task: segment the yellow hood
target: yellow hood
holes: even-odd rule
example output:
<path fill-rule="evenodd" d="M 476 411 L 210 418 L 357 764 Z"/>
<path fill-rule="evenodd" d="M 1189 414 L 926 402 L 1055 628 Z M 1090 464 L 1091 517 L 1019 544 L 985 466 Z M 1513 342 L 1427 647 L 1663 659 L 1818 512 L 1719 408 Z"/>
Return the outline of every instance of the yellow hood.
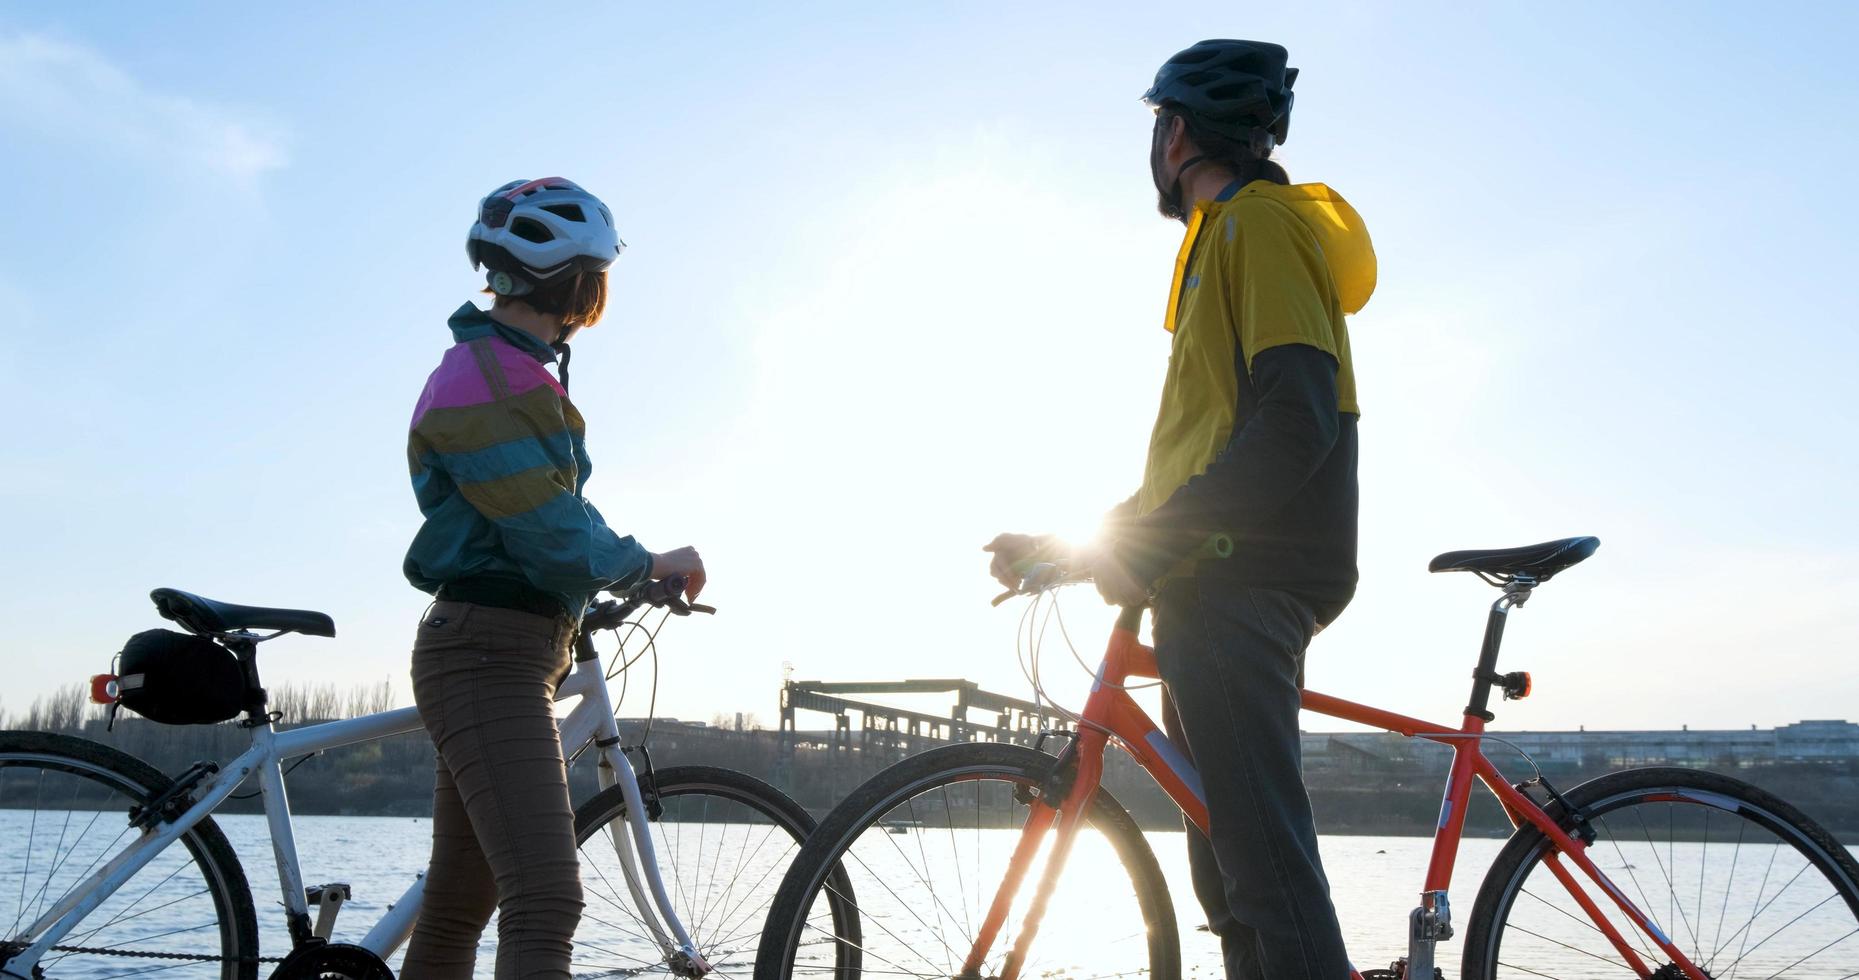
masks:
<path fill-rule="evenodd" d="M 1228 204 L 1250 198 L 1262 198 L 1283 205 L 1314 235 L 1330 269 L 1344 314 L 1353 314 L 1362 309 L 1370 299 L 1377 282 L 1377 262 L 1370 236 L 1360 215 L 1341 195 L 1322 183 L 1285 185 L 1259 180 L 1250 183 L 1226 203 L 1211 205 L 1216 212 Z"/>

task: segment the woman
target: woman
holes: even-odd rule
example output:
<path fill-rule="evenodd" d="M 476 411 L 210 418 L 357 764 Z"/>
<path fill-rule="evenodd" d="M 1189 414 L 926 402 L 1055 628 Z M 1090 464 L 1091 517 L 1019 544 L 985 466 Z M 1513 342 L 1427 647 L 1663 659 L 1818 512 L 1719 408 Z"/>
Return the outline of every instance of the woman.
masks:
<path fill-rule="evenodd" d="M 436 597 L 419 624 L 412 665 L 414 700 L 437 749 L 432 853 L 423 906 L 400 976 L 409 980 L 471 977 L 478 939 L 493 910 L 500 912 L 496 977 L 503 980 L 568 977 L 572 936 L 583 907 L 566 770 L 553 713 L 553 694 L 570 666 L 569 645 L 584 607 L 596 592 L 658 578 L 685 575 L 693 598 L 705 583 L 703 561 L 690 546 L 657 555 L 611 530 L 582 492 L 590 472 L 582 418 L 567 397 L 568 341 L 605 312 L 608 268 L 623 248 L 606 205 L 570 181 L 549 178 L 507 183 L 482 200 L 466 246 L 474 268 L 486 266 L 490 311 L 466 303 L 448 321 L 455 342 L 430 377 L 413 415 L 408 451 L 414 490 L 425 519 L 403 563 L 409 582 Z M 559 355 L 560 381 L 545 370 Z"/>

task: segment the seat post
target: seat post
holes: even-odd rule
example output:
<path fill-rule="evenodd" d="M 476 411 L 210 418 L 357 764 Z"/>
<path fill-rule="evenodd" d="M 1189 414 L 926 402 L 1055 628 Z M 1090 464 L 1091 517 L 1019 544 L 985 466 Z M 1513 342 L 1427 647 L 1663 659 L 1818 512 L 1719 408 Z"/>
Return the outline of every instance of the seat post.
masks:
<path fill-rule="evenodd" d="M 1470 699 L 1464 713 L 1491 722 L 1495 717 L 1488 709 L 1488 698 L 1496 676 L 1496 666 L 1509 610 L 1526 602 L 1535 584 L 1533 580 L 1519 578 L 1505 585 L 1505 592 L 1490 608 L 1478 663 L 1473 675 L 1474 681 Z"/>
<path fill-rule="evenodd" d="M 223 639 L 224 645 L 235 654 L 242 670 L 246 686 L 244 709 L 250 722 L 260 721 L 268 715 L 268 693 L 261 685 L 256 660 L 257 643 L 251 637 L 236 633 Z"/>

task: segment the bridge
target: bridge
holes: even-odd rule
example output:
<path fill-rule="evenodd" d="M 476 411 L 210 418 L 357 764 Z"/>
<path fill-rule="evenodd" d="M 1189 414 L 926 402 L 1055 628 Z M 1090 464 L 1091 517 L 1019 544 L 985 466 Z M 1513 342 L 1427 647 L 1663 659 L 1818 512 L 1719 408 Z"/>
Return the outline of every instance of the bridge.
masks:
<path fill-rule="evenodd" d="M 828 682 L 813 680 L 787 680 L 781 689 L 780 724 L 784 745 L 798 740 L 797 711 L 830 714 L 835 722 L 827 742 L 834 749 L 894 747 L 906 749 L 919 738 L 934 741 L 1008 741 L 1031 744 L 1041 731 L 1068 728 L 1067 722 L 1047 705 L 982 690 L 976 682 L 960 679 L 914 679 L 899 681 L 855 682 Z M 845 695 L 937 695 L 953 695 L 953 703 L 946 715 L 937 715 L 854 698 Z M 970 717 L 972 711 L 992 715 L 981 722 Z"/>

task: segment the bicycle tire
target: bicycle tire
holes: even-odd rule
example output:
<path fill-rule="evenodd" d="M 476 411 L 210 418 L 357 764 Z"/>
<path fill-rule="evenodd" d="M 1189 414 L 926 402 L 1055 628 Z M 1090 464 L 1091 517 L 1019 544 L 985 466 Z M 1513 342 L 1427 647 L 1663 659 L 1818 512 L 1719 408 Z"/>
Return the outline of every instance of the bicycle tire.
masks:
<path fill-rule="evenodd" d="M 803 807 L 775 787 L 746 773 L 717 767 L 690 765 L 661 768 L 644 790 L 655 793 L 662 812 L 652 819 L 656 826 L 677 818 L 697 798 L 723 801 L 744 808 L 735 815 L 767 818 L 772 829 L 760 835 L 765 843 L 777 831 L 785 833 L 790 846 L 770 859 L 757 844 L 755 857 L 749 857 L 749 848 L 758 835 L 752 830 L 740 833 L 742 847 L 731 854 L 720 831 L 719 845 L 710 865 L 712 875 L 734 875 L 719 899 L 711 888 L 711 903 L 705 904 L 694 894 L 700 881 L 687 881 L 679 866 L 682 846 L 667 847 L 671 834 L 656 841 L 661 872 L 674 878 L 665 884 L 675 903 L 684 900 L 698 903 L 696 910 L 677 909 L 700 953 L 718 970 L 712 976 L 731 977 L 730 966 L 749 967 L 742 954 L 754 951 L 767 904 L 757 894 L 772 902 L 774 886 L 786 869 L 782 859 L 795 855 L 816 826 L 814 819 Z M 626 901 L 623 885 L 611 881 L 607 873 L 587 874 L 591 855 L 582 850 L 583 881 L 591 916 L 584 914 L 583 922 L 601 930 L 602 936 L 590 939 L 577 930 L 577 953 L 586 948 L 608 968 L 622 965 L 614 959 L 627 955 L 616 948 L 611 922 L 603 922 L 597 910 L 601 900 Z M 588 800 L 575 811 L 577 848 L 596 838 L 598 832 L 620 821 L 616 829 L 627 833 L 625 798 L 621 787 L 613 785 Z M 834 913 L 845 929 L 858 929 L 850 897 L 834 905 Z M 705 864 L 704 846 L 699 844 L 693 870 L 701 877 Z M 741 898 L 733 893 L 745 874 L 756 875 Z M 642 953 L 649 940 L 642 926 L 632 936 Z M 624 968 L 635 970 L 650 962 L 643 959 Z M 743 865 L 770 864 L 760 872 Z M 733 862 L 733 870 L 719 867 L 725 860 Z"/>
<path fill-rule="evenodd" d="M 932 749 L 892 765 L 857 788 L 827 815 L 790 867 L 765 924 L 756 961 L 755 980 L 786 980 L 791 974 L 817 893 L 828 884 L 828 874 L 846 875 L 842 860 L 861 835 L 882 823 L 897 804 L 922 788 L 998 777 L 1030 788 L 1044 785 L 1057 759 L 1031 748 L 1005 743 L 965 743 Z M 1089 825 L 1105 836 L 1128 877 L 1141 914 L 1149 961 L 1146 975 L 1153 980 L 1180 980 L 1180 946 L 1172 902 L 1161 869 L 1136 823 L 1107 790 L 1099 788 L 1089 816 Z M 857 972 L 834 971 L 839 980 L 851 980 Z M 880 958 L 873 951 L 861 950 L 864 961 Z M 865 927 L 865 938 L 875 939 L 878 933 Z M 883 970 L 888 974 L 898 972 L 892 963 Z M 838 937 L 841 949 L 848 945 L 845 937 Z"/>
<path fill-rule="evenodd" d="M 82 738 L 45 732 L 0 731 L 0 795 L 5 795 L 6 777 L 24 770 L 39 769 L 41 788 L 45 772 L 64 773 L 95 785 L 122 804 L 120 822 L 126 828 L 129 806 L 145 804 L 173 785 L 171 780 L 156 769 L 123 751 Z M 209 815 L 178 838 L 200 872 L 200 879 L 211 899 L 219 940 L 219 976 L 226 980 L 255 980 L 259 969 L 259 935 L 249 887 L 240 862 L 222 831 Z M 97 936 L 114 923 L 159 911 L 160 907 L 125 917 L 126 912 L 87 933 L 83 922 L 54 949 L 70 946 L 114 950 L 101 956 L 117 957 L 129 969 L 138 969 L 150 959 L 206 956 L 196 946 L 168 951 L 142 949 L 139 940 Z M 40 799 L 36 801 L 20 873 L 21 895 L 12 930 L 20 929 L 29 909 L 28 884 L 36 880 L 33 859 Z M 44 909 L 48 892 L 70 859 L 53 861 L 38 892 L 31 896 L 31 908 Z M 83 784 L 74 782 L 64 827 L 55 846 L 65 845 Z M 0 945 L 0 963 L 25 944 L 11 931 Z M 75 855 L 80 842 L 105 813 L 117 808 L 113 803 L 108 810 L 97 809 L 78 840 L 70 840 Z M 72 874 L 65 887 L 75 886 L 89 871 Z M 100 805 L 104 800 L 85 795 L 85 805 Z M 37 967 L 42 971 L 53 964 L 50 956 Z M 0 808 L 15 809 L 8 801 L 0 798 Z M 57 970 L 36 974 L 56 979 Z M 107 905 L 93 912 L 91 918 L 100 917 Z M 79 944 L 72 941 L 86 934 L 90 937 Z M 9 867 L 3 876 L 10 879 L 14 872 Z M 118 829 L 117 841 L 128 833 Z"/>
<path fill-rule="evenodd" d="M 1810 867 L 1826 882 L 1826 895 L 1811 914 L 1815 915 L 1836 897 L 1844 900 L 1846 923 L 1815 921 L 1816 932 L 1807 938 L 1808 955 L 1778 971 L 1799 978 L 1801 964 L 1815 958 L 1821 932 L 1859 931 L 1859 862 L 1823 828 L 1784 800 L 1732 777 L 1699 770 L 1662 767 L 1629 770 L 1598 777 L 1563 794 L 1573 808 L 1588 813 L 1598 839 L 1587 851 L 1598 864 L 1612 860 L 1617 887 L 1702 968 L 1716 977 L 1735 972 L 1745 956 L 1757 953 L 1751 941 L 1770 926 L 1754 927 Z M 1528 824 L 1514 832 L 1486 875 L 1473 909 L 1463 952 L 1462 976 L 1470 980 L 1493 980 L 1501 975 L 1526 975 L 1539 970 L 1501 960 L 1506 930 L 1516 931 L 1521 945 L 1535 939 L 1566 946 L 1596 961 L 1609 957 L 1576 947 L 1563 936 L 1546 936 L 1509 921 L 1522 895 L 1553 909 L 1555 903 L 1525 888 L 1532 872 L 1552 848 L 1547 837 Z M 1748 924 L 1723 935 L 1740 859 L 1747 847 L 1758 862 L 1761 846 L 1769 847 L 1768 869 L 1762 876 Z M 1658 978 L 1683 975 L 1628 925 L 1603 895 L 1596 902 L 1611 914 L 1623 935 L 1635 940 Z M 1763 903 L 1774 865 L 1785 847 L 1801 859 L 1801 869 Z M 1729 831 L 1712 832 L 1711 815 L 1738 831 L 1727 875 L 1709 863 L 1712 843 L 1728 844 Z M 1859 973 L 1859 943 L 1847 937 L 1841 962 L 1828 977 Z M 1577 824 L 1559 803 L 1546 809 L 1562 828 L 1574 834 Z M 1690 916 L 1691 882 L 1686 879 L 1695 850 L 1698 911 Z M 1622 812 L 1632 809 L 1648 846 L 1642 850 Z M 1712 942 L 1702 940 L 1718 900 L 1720 877 L 1722 898 Z M 1627 839 L 1636 858 L 1653 857 L 1644 876 L 1619 841 Z M 1745 935 L 1731 964 L 1721 961 L 1738 932 Z M 1806 919 L 1805 914 L 1767 934 L 1757 947 Z M 1747 839 L 1751 826 L 1774 837 L 1774 845 Z M 1662 879 L 1672 900 L 1662 909 L 1655 900 Z M 1665 841 L 1652 839 L 1660 815 L 1667 820 Z M 1563 909 L 1560 914 L 1599 936 L 1599 930 Z M 1587 942 L 1618 957 L 1604 938 Z M 1778 918 L 1793 910 L 1792 904 L 1777 913 Z M 1766 966 L 1752 975 L 1769 976 Z M 1696 840 L 1701 816 L 1702 840 Z"/>

